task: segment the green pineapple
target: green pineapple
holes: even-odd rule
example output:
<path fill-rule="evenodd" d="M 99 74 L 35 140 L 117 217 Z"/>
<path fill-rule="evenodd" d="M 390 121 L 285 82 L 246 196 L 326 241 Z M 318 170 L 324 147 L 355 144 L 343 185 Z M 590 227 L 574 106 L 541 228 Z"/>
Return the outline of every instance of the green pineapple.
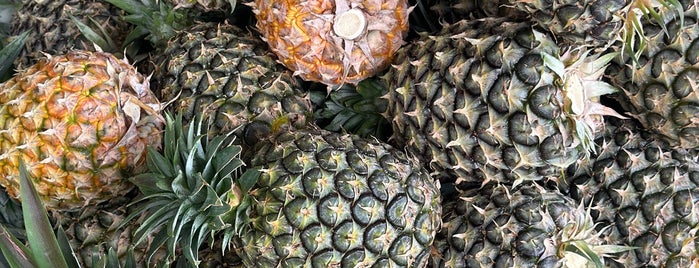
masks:
<path fill-rule="evenodd" d="M 624 90 L 615 96 L 630 115 L 638 119 L 644 127 L 661 136 L 673 145 L 685 148 L 694 148 L 699 147 L 699 88 L 699 34 L 698 7 L 695 1 L 681 1 L 685 16 L 664 16 L 663 25 L 651 20 L 642 20 L 646 38 L 644 48 L 636 55 L 637 61 L 628 55 L 615 59 L 613 67 L 609 68 L 608 75 L 612 83 Z"/>
<path fill-rule="evenodd" d="M 10 33 L 14 36 L 26 31 L 32 31 L 26 42 L 25 48 L 18 58 L 16 64 L 18 68 L 26 68 L 36 63 L 38 59 L 43 57 L 43 53 L 54 55 L 62 55 L 73 49 L 88 50 L 95 51 L 95 47 L 92 41 L 84 36 L 70 16 L 85 24 L 94 26 L 96 32 L 107 35 L 112 43 L 110 47 L 102 47 L 103 51 L 114 52 L 120 52 L 119 47 L 129 31 L 129 24 L 120 18 L 121 13 L 116 7 L 102 1 L 94 0 L 21 0 L 15 18 L 11 26 Z"/>
<path fill-rule="evenodd" d="M 162 1 L 158 4 L 147 1 L 134 9 L 124 0 L 108 0 L 114 4 L 123 8 L 134 16 L 139 16 L 144 19 L 132 20 L 138 31 L 150 32 L 147 37 L 155 47 L 150 59 L 154 64 L 151 82 L 153 89 L 163 102 L 169 103 L 168 109 L 173 113 L 182 112 L 186 121 L 202 114 L 212 118 L 214 123 L 210 130 L 210 134 L 223 133 L 237 128 L 239 137 L 245 136 L 249 143 L 278 129 L 300 127 L 309 122 L 312 114 L 309 94 L 302 89 L 300 80 L 293 77 L 293 73 L 277 62 L 264 42 L 258 37 L 247 31 L 226 23 L 211 22 L 205 23 L 186 21 L 186 14 L 180 13 Z"/>
<path fill-rule="evenodd" d="M 465 183 L 482 184 L 486 182 L 518 183 L 524 180 L 558 179 L 563 169 L 577 161 L 584 160 L 592 149 L 592 142 L 604 114 L 618 115 L 612 110 L 598 103 L 599 96 L 616 90 L 599 78 L 612 55 L 597 56 L 578 49 L 564 50 L 556 46 L 553 40 L 527 23 L 512 23 L 500 18 L 457 22 L 434 36 L 426 36 L 404 47 L 398 54 L 391 68 L 382 78 L 388 91 L 384 97 L 388 102 L 385 117 L 392 123 L 395 143 L 406 147 L 408 151 L 430 165 L 435 172 Z"/>
<path fill-rule="evenodd" d="M 555 191 L 548 191 L 532 182 L 527 182 L 514 187 L 509 187 L 492 183 L 478 190 L 465 190 L 452 200 L 446 201 L 444 205 L 443 227 L 438 234 L 434 247 L 436 252 L 432 260 L 433 267 L 593 267 L 602 263 L 602 258 L 609 254 L 627 250 L 627 248 L 613 245 L 607 245 L 596 230 L 588 211 L 573 200 Z"/>
<path fill-rule="evenodd" d="M 192 123 L 184 131 L 181 121 L 170 118 L 167 129 L 165 155 L 149 154 L 150 172 L 132 179 L 146 196 L 140 211 L 146 212 L 147 219 L 140 229 L 145 233 L 158 226 L 166 226 L 171 235 L 165 243 L 171 254 L 178 244 L 191 264 L 198 265 L 197 248 L 217 233 L 224 233 L 223 250 L 228 254 L 238 253 L 245 267 L 424 267 L 427 263 L 435 233 L 440 227 L 441 210 L 439 188 L 425 170 L 401 152 L 376 141 L 314 129 L 297 130 L 280 133 L 257 144 L 254 149 L 245 152 L 247 171 L 242 175 L 238 172 L 244 165 L 240 159 L 241 148 L 228 141 L 231 134 L 206 140 L 206 127 Z M 156 237 L 167 234 L 163 229 Z"/>
<path fill-rule="evenodd" d="M 621 267 L 691 267 L 699 262 L 699 241 L 696 237 L 699 226 L 699 163 L 699 149 L 695 148 L 688 149 L 674 148 L 637 126 L 637 121 L 609 119 L 603 136 L 597 139 L 598 153 L 588 164 L 582 164 L 569 170 L 568 183 L 561 188 L 578 201 L 592 204 L 595 221 L 605 225 L 613 225 L 605 240 L 637 248 L 618 256 L 618 262 L 610 265 Z"/>

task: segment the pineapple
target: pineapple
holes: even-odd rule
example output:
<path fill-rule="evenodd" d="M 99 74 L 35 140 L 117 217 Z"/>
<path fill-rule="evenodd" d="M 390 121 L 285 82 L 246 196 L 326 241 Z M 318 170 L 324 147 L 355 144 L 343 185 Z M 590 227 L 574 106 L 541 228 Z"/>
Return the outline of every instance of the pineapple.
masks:
<path fill-rule="evenodd" d="M 75 257 L 82 267 L 95 267 L 94 259 L 106 255 L 112 249 L 121 264 L 126 263 L 127 258 L 133 257 L 139 267 L 151 267 L 145 264 L 148 256 L 153 255 L 155 259 L 163 259 L 165 252 L 164 248 L 152 253 L 147 251 L 154 237 L 149 237 L 141 245 L 135 245 L 134 233 L 143 219 L 137 219 L 129 225 L 122 225 L 126 217 L 133 210 L 133 206 L 129 206 L 137 197 L 135 190 L 95 205 L 87 206 L 78 211 L 69 211 L 58 213 L 51 213 L 51 219 L 64 230 L 69 243 L 75 253 Z"/>
<path fill-rule="evenodd" d="M 166 101 L 173 101 L 171 111 L 181 111 L 188 121 L 198 114 L 207 114 L 215 121 L 210 133 L 223 133 L 237 128 L 239 136 L 249 138 L 263 137 L 279 128 L 304 126 L 312 115 L 310 99 L 307 93 L 303 91 L 300 81 L 271 57 L 264 42 L 237 27 L 227 24 L 208 23 L 194 25 L 171 39 L 163 52 L 156 60 L 158 68 L 153 77 L 154 87 L 160 90 L 161 98 Z M 248 139 L 248 143 L 254 142 Z"/>
<path fill-rule="evenodd" d="M 179 120 L 171 120 L 167 127 L 164 155 L 149 154 L 150 172 L 133 178 L 145 196 L 144 206 L 139 209 L 148 215 L 143 226 L 144 233 L 159 225 L 167 226 L 172 235 L 165 244 L 171 251 L 179 244 L 192 265 L 198 265 L 197 248 L 214 233 L 224 233 L 223 250 L 231 254 L 230 242 L 247 267 L 425 267 L 434 237 L 440 226 L 441 209 L 439 187 L 424 169 L 401 152 L 377 141 L 310 128 L 279 133 L 244 152 L 247 164 L 240 161 L 241 148 L 228 142 L 230 134 L 205 140 L 206 125 L 191 123 L 185 132 Z M 241 176 L 238 171 L 245 164 L 247 171 Z"/>
<path fill-rule="evenodd" d="M 699 27 L 697 2 L 681 1 L 684 12 L 682 17 L 665 15 L 663 25 L 651 20 L 643 20 L 643 26 L 647 39 L 643 50 L 638 53 L 636 60 L 628 55 L 617 58 L 609 69 L 608 75 L 612 83 L 624 90 L 615 96 L 630 115 L 638 119 L 644 127 L 660 135 L 672 145 L 687 148 L 699 148 L 699 87 L 697 83 L 699 75 Z"/>
<path fill-rule="evenodd" d="M 161 141 L 161 133 L 164 123 L 159 113 L 161 105 L 149 88 L 149 82 L 130 65 L 108 53 L 75 50 L 64 55 L 48 56 L 29 68 L 20 71 L 11 79 L 0 85 L 0 121 L 2 140 L 0 144 L 0 185 L 4 186 L 10 195 L 17 198 L 19 189 L 18 168 L 20 158 L 27 164 L 43 203 L 51 210 L 74 210 L 122 195 L 134 187 L 124 178 L 145 169 L 145 152 L 148 145 L 158 146 Z"/>
<path fill-rule="evenodd" d="M 695 147 L 690 149 L 674 148 L 637 126 L 637 121 L 609 119 L 603 136 L 595 141 L 600 150 L 590 162 L 569 168 L 567 183 L 561 188 L 577 201 L 592 205 L 595 221 L 605 225 L 613 225 L 606 240 L 635 247 L 632 251 L 626 252 L 618 256 L 618 261 L 609 265 L 616 267 L 691 267 L 699 262 L 699 240 L 696 235 L 699 228 L 699 163 L 699 149 Z"/>
<path fill-rule="evenodd" d="M 694 0 L 595 0 L 591 1 L 573 0 L 533 0 L 529 1 L 513 0 L 499 0 L 501 6 L 507 6 L 521 13 L 529 15 L 532 21 L 550 31 L 560 43 L 577 46 L 588 46 L 598 48 L 608 47 L 618 40 L 631 45 L 637 40 L 646 38 L 644 27 L 640 25 L 640 21 L 644 19 L 658 20 L 664 16 L 677 16 L 681 8 L 679 2 L 688 2 Z M 636 52 L 639 46 L 629 46 L 627 52 Z"/>
<path fill-rule="evenodd" d="M 135 14 L 147 18 L 133 22 L 139 27 L 150 30 L 149 39 L 157 49 L 150 58 L 154 65 L 152 79 L 153 89 L 163 102 L 168 103 L 168 110 L 173 113 L 182 113 L 186 121 L 193 119 L 197 115 L 202 114 L 212 118 L 214 123 L 210 130 L 211 135 L 236 129 L 239 137 L 247 137 L 246 141 L 251 142 L 266 135 L 275 130 L 305 126 L 312 115 L 310 97 L 302 88 L 301 81 L 293 76 L 291 72 L 275 61 L 264 42 L 249 32 L 229 24 L 213 22 L 203 23 L 174 22 L 166 20 L 178 14 L 161 1 L 160 6 L 153 4 L 140 6 Z M 122 0 L 109 0 L 116 5 L 129 8 L 128 3 Z M 167 10 L 163 14 L 156 10 Z M 162 28 L 170 29 L 165 31 L 159 31 Z"/>
<path fill-rule="evenodd" d="M 382 77 L 389 92 L 383 97 L 388 101 L 385 116 L 392 123 L 395 143 L 430 165 L 434 171 L 448 179 L 457 178 L 458 183 L 481 184 L 491 181 L 506 183 L 518 183 L 524 180 L 557 179 L 564 168 L 586 157 L 592 149 L 592 141 L 600 126 L 603 114 L 620 115 L 597 102 L 600 95 L 614 92 L 614 88 L 599 80 L 604 68 L 613 55 L 590 55 L 585 50 L 559 48 L 550 38 L 527 23 L 512 23 L 503 18 L 489 18 L 480 20 L 464 21 L 449 26 L 437 35 L 431 36 L 425 35 L 400 50 L 392 67 Z"/>
<path fill-rule="evenodd" d="M 315 1 L 297 0 L 257 0 L 251 3 L 257 20 L 257 28 L 284 65 L 306 80 L 321 82 L 330 86 L 348 83 L 355 84 L 362 80 L 375 74 L 387 66 L 395 52 L 404 44 L 403 40 L 408 30 L 408 14 L 410 10 L 406 0 L 364 1 L 330 0 Z"/>
<path fill-rule="evenodd" d="M 555 191 L 548 191 L 533 183 L 529 182 L 513 187 L 509 187 L 492 183 L 477 191 L 472 189 L 461 192 L 457 198 L 444 202 L 443 228 L 438 234 L 434 246 L 436 253 L 432 259 L 432 267 L 591 267 L 602 262 L 602 258 L 611 254 L 629 249 L 621 246 L 607 245 L 596 230 L 588 211 L 573 200 Z"/>
<path fill-rule="evenodd" d="M 102 47 L 101 49 L 113 53 L 120 52 L 118 48 L 129 30 L 129 24 L 121 19 L 119 10 L 110 4 L 97 0 L 21 0 L 21 6 L 16 14 L 16 18 L 12 24 L 10 31 L 11 35 L 16 35 L 29 30 L 31 33 L 25 45 L 25 49 L 18 58 L 16 64 L 18 68 L 26 68 L 35 63 L 46 53 L 52 55 L 62 55 L 73 49 L 86 50 L 95 50 L 92 41 L 85 37 L 71 18 L 72 15 L 79 21 L 89 25 L 95 25 L 99 33 L 108 33 L 110 40 L 114 42 L 111 47 Z"/>

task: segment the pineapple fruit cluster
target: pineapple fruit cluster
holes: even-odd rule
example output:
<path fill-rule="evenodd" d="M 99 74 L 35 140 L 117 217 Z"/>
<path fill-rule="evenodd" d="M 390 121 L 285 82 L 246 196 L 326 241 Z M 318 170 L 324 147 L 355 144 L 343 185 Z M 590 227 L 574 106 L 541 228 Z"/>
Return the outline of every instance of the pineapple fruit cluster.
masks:
<path fill-rule="evenodd" d="M 699 263 L 699 111 L 698 2 L 690 0 L 549 0 L 431 0 L 412 2 L 402 0 L 236 1 L 178 0 L 112 0 L 58 1 L 18 0 L 6 39 L 29 33 L 11 78 L 0 85 L 0 184 L 11 198 L 18 198 L 19 162 L 25 163 L 54 225 L 62 227 L 80 265 L 98 268 L 98 257 L 114 251 L 123 265 L 132 257 L 139 267 L 666 267 L 690 267 Z M 1 224 L 21 227 L 16 200 L 0 200 Z"/>

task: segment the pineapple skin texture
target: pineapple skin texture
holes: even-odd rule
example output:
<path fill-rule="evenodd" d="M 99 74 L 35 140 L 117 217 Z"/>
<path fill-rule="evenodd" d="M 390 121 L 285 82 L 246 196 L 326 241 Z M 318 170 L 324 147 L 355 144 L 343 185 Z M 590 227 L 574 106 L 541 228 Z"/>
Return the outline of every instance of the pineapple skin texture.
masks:
<path fill-rule="evenodd" d="M 448 181 L 457 178 L 457 183 L 472 184 L 476 187 L 490 181 L 509 183 L 524 180 L 556 179 L 567 166 L 585 157 L 585 151 L 572 143 L 577 140 L 564 105 L 565 94 L 554 82 L 553 71 L 544 65 L 542 54 L 558 55 L 558 49 L 550 38 L 537 34 L 528 23 L 512 23 L 503 18 L 491 19 L 464 21 L 451 25 L 436 35 L 423 37 L 400 50 L 392 66 L 382 78 L 389 92 L 383 97 L 388 103 L 384 116 L 392 123 L 395 143 L 406 148 Z"/>
<path fill-rule="evenodd" d="M 621 94 L 616 94 L 615 97 L 629 113 L 641 122 L 644 127 L 660 135 L 673 146 L 677 146 L 688 149 L 699 147 L 699 84 L 699 33 L 698 8 L 694 1 L 682 1 L 684 13 L 684 25 L 680 25 L 680 18 L 672 13 L 664 16 L 665 26 L 670 34 L 666 34 L 658 24 L 644 19 L 643 24 L 647 45 L 640 53 L 638 63 L 634 64 L 632 57 L 619 57 L 608 71 L 608 75 L 612 83 L 624 90 Z"/>
<path fill-rule="evenodd" d="M 0 121 L 2 140 L 0 144 L 0 185 L 4 186 L 12 197 L 18 198 L 19 188 L 19 159 L 25 162 L 42 201 L 48 209 L 71 210 L 121 195 L 133 187 L 125 178 L 144 169 L 146 148 L 149 144 L 159 149 L 164 122 L 159 114 L 160 104 L 149 88 L 149 82 L 130 65 L 107 53 L 82 51 L 76 50 L 61 56 L 51 56 L 20 72 L 13 78 L 0 85 Z M 149 107 L 144 109 L 138 103 Z"/>
<path fill-rule="evenodd" d="M 610 233 L 605 239 L 616 244 L 620 243 L 638 248 L 620 254 L 615 261 L 607 263 L 612 267 L 691 267 L 699 261 L 699 240 L 695 237 L 699 228 L 699 148 L 684 149 L 672 146 L 640 127 L 636 121 L 608 118 L 604 135 L 596 140 L 599 149 L 597 155 L 588 163 L 570 167 L 568 171 L 568 183 L 560 185 L 560 190 L 580 202 L 592 205 L 594 220 L 604 226 L 611 225 Z"/>
<path fill-rule="evenodd" d="M 182 112 L 185 121 L 189 121 L 199 114 L 209 117 L 213 123 L 209 128 L 209 134 L 214 135 L 237 129 L 235 134 L 239 137 L 246 137 L 245 141 L 251 143 L 275 131 L 288 128 L 299 128 L 305 126 L 312 116 L 311 102 L 308 93 L 302 90 L 301 81 L 274 59 L 266 44 L 258 38 L 232 25 L 226 24 L 207 23 L 195 25 L 177 35 L 169 41 L 167 47 L 156 60 L 158 66 L 153 77 L 153 83 L 161 98 L 165 102 L 173 101 L 170 107 L 172 113 Z"/>
<path fill-rule="evenodd" d="M 129 248 L 133 247 L 134 257 L 139 268 L 151 267 L 155 264 L 147 265 L 148 250 L 154 237 L 150 236 L 139 244 L 135 244 L 137 237 L 135 237 L 136 231 L 144 217 L 137 217 L 125 226 L 121 226 L 126 217 L 131 214 L 134 206 L 128 206 L 139 197 L 134 190 L 124 195 L 119 196 L 98 204 L 87 206 L 78 211 L 55 213 L 51 214 L 53 221 L 64 229 L 69 242 L 80 264 L 84 267 L 93 268 L 93 257 L 105 256 L 110 248 L 114 250 L 121 264 L 125 264 Z M 156 250 L 152 259 L 157 261 L 162 260 L 166 249 L 161 247 Z"/>
<path fill-rule="evenodd" d="M 425 267 L 430 254 L 430 247 L 441 224 L 441 210 L 439 186 L 428 174 L 426 170 L 402 153 L 385 144 L 351 135 L 344 135 L 316 129 L 310 129 L 281 133 L 273 139 L 257 144 L 250 167 L 262 167 L 260 178 L 250 194 L 253 200 L 249 210 L 250 224 L 240 232 L 236 248 L 246 267 Z"/>
<path fill-rule="evenodd" d="M 590 45 L 596 47 L 602 47 L 611 43 L 620 38 L 625 14 L 631 8 L 632 0 L 594 0 L 590 1 L 572 0 L 534 0 L 530 1 L 516 0 L 500 0 L 501 4 L 512 8 L 530 16 L 532 20 L 542 27 L 548 29 L 554 35 L 561 44 L 576 46 Z"/>
<path fill-rule="evenodd" d="M 36 63 L 38 59 L 42 58 L 44 53 L 52 55 L 62 55 L 72 49 L 89 50 L 95 50 L 93 43 L 86 39 L 78 29 L 70 17 L 71 14 L 84 23 L 91 25 L 88 20 L 93 19 L 102 26 L 119 47 L 129 30 L 129 24 L 119 17 L 122 12 L 116 7 L 103 1 L 89 0 L 22 0 L 22 5 L 16 14 L 9 33 L 13 36 L 18 35 L 28 30 L 32 31 L 25 42 L 25 47 L 15 61 L 17 68 L 26 68 Z"/>
<path fill-rule="evenodd" d="M 456 197 L 444 202 L 443 226 L 437 235 L 434 246 L 435 252 L 431 260 L 431 267 L 450 268 L 479 267 L 585 267 L 566 262 L 574 260 L 563 256 L 563 239 L 573 226 L 583 229 L 592 227 L 579 220 L 587 217 L 586 211 L 579 208 L 576 201 L 556 191 L 547 190 L 531 182 L 526 182 L 517 186 L 506 186 L 501 184 L 491 183 L 478 190 L 468 189 L 460 192 Z M 605 243 L 593 229 L 589 234 L 578 238 L 593 246 Z"/>
<path fill-rule="evenodd" d="M 408 31 L 408 14 L 410 10 L 405 0 L 366 1 L 328 0 L 256 0 L 252 4 L 257 20 L 257 27 L 272 50 L 283 64 L 307 81 L 314 81 L 332 85 L 347 83 L 355 84 L 383 70 L 390 62 L 395 52 L 404 44 L 403 40 Z M 347 10 L 352 8 L 360 9 L 366 17 L 367 24 L 365 33 L 353 40 L 343 39 L 333 31 L 333 19 Z"/>

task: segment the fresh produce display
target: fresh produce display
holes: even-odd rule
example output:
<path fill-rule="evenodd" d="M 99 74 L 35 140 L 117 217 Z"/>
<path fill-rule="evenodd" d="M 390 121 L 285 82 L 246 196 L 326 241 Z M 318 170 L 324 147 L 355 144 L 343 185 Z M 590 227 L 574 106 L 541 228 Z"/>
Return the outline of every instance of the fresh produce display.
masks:
<path fill-rule="evenodd" d="M 258 143 L 254 149 L 245 151 L 246 172 L 242 174 L 241 147 L 226 141 L 231 134 L 206 140 L 206 125 L 191 123 L 187 128 L 179 118 L 169 120 L 165 137 L 164 155 L 152 154 L 149 163 L 150 172 L 137 176 L 133 180 L 143 192 L 145 204 L 139 209 L 149 215 L 140 228 L 144 235 L 161 226 L 170 226 L 155 237 L 170 233 L 165 244 L 171 254 L 176 245 L 182 245 L 185 257 L 194 265 L 198 265 L 197 249 L 210 233 L 223 230 L 246 267 L 301 267 L 308 266 L 383 267 L 398 266 L 423 267 L 428 261 L 434 236 L 441 223 L 441 211 L 439 187 L 424 168 L 401 152 L 377 141 L 364 139 L 348 134 L 337 134 L 314 128 L 280 133 L 272 138 Z"/>
<path fill-rule="evenodd" d="M 0 267 L 99 267 L 406 267 L 429 268 L 504 267 L 693 267 L 699 265 L 699 4 L 694 0 L 328 0 L 308 1 L 274 0 L 0 0 L 0 165 Z M 41 202 L 32 201 L 26 185 L 33 185 Z"/>

